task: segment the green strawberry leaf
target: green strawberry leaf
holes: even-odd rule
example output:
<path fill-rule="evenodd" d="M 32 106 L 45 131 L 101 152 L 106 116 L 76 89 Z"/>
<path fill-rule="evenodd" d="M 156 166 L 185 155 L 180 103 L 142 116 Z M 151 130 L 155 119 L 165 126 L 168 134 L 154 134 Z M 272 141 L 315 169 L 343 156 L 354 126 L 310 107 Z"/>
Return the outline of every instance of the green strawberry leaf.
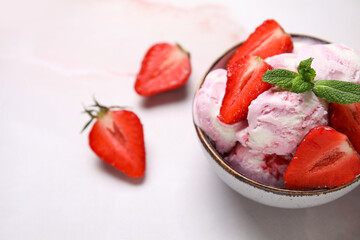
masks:
<path fill-rule="evenodd" d="M 266 82 L 270 83 L 274 85 L 279 86 L 283 88 L 290 88 L 292 87 L 292 83 L 295 78 L 299 76 L 297 73 L 283 69 L 277 69 L 273 70 L 269 70 L 263 74 L 263 81 Z"/>
<path fill-rule="evenodd" d="M 295 78 L 292 83 L 292 88 L 291 86 L 290 92 L 298 93 L 302 93 L 311 90 L 314 86 L 315 85 L 311 82 L 307 82 L 302 79 L 303 78 L 299 76 Z"/>
<path fill-rule="evenodd" d="M 314 69 L 312 68 L 311 67 L 311 63 L 312 65 L 313 58 L 311 58 L 301 61 L 297 69 L 300 75 L 305 82 L 310 82 L 311 84 L 316 76 L 316 73 Z"/>
<path fill-rule="evenodd" d="M 353 103 L 360 102 L 360 85 L 355 83 L 341 81 L 333 80 L 321 80 L 316 82 L 313 91 L 317 96 L 324 99 L 329 102 L 334 103 L 345 104 L 349 104 Z"/>

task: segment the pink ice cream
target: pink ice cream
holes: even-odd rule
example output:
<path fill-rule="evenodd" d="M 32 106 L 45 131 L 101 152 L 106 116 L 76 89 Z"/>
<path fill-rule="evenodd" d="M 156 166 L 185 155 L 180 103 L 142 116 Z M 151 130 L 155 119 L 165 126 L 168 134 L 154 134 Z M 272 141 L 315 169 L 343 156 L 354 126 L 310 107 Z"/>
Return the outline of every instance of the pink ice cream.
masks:
<path fill-rule="evenodd" d="M 314 95 L 311 91 L 300 94 L 284 91 L 279 91 L 278 88 L 272 88 L 259 95 L 255 100 L 250 103 L 247 120 L 248 119 L 249 126 L 237 133 L 237 139 L 242 145 L 257 151 L 260 151 L 266 154 L 288 155 L 294 153 L 298 145 L 305 135 L 314 127 L 328 124 L 328 113 L 327 115 L 328 104 Z"/>
<path fill-rule="evenodd" d="M 231 155 L 225 158 L 225 159 L 233 168 L 247 177 L 259 182 L 278 187 L 284 187 L 284 182 L 283 177 L 290 160 L 292 159 L 291 155 L 287 156 L 276 156 L 275 154 L 269 155 L 265 154 L 261 152 L 255 151 L 238 144 L 235 148 Z"/>
<path fill-rule="evenodd" d="M 213 141 L 219 153 L 230 153 L 225 159 L 233 168 L 251 179 L 267 184 L 280 187 L 284 187 L 283 176 L 288 164 L 304 136 L 314 127 L 328 125 L 328 106 L 327 102 L 316 97 L 312 91 L 300 94 L 293 93 L 286 91 L 281 91 L 276 86 L 262 93 L 250 103 L 247 119 L 238 124 L 228 125 L 221 122 L 217 118 L 226 87 L 226 70 L 215 70 L 208 75 L 194 102 L 194 121 Z M 360 53 L 340 44 L 319 44 L 315 41 L 301 40 L 295 43 L 294 53 L 281 54 L 265 59 L 275 69 L 281 68 L 297 72 L 297 67 L 300 61 L 313 57 L 314 59 L 312 65 L 317 74 L 315 80 L 336 80 L 353 82 L 360 84 Z"/>
<path fill-rule="evenodd" d="M 320 100 L 310 91 L 302 94 L 298 94 L 285 91 L 277 91 L 275 87 L 258 96 L 249 106 L 248 119 L 249 126 L 245 129 L 237 133 L 238 140 L 242 145 L 267 154 L 276 154 L 281 155 L 294 154 L 295 151 L 302 138 L 307 134 L 309 130 L 316 126 L 327 125 L 327 111 L 328 107 L 325 101 Z M 294 53 L 278 55 L 265 59 L 274 69 L 282 68 L 297 72 L 297 67 L 300 61 L 313 57 L 314 59 L 312 65 L 316 72 L 316 76 L 315 80 L 336 80 L 360 83 L 360 53 L 340 44 L 315 44 L 305 46 L 299 49 Z"/>
<path fill-rule="evenodd" d="M 223 154 L 232 150 L 236 143 L 236 132 L 243 128 L 247 125 L 246 121 L 241 122 L 231 125 L 223 123 L 217 118 L 225 91 L 227 78 L 226 75 L 227 71 L 223 69 L 216 69 L 208 74 L 201 88 L 198 92 L 194 100 L 193 109 L 194 123 L 201 128 L 215 144 L 219 153 Z"/>

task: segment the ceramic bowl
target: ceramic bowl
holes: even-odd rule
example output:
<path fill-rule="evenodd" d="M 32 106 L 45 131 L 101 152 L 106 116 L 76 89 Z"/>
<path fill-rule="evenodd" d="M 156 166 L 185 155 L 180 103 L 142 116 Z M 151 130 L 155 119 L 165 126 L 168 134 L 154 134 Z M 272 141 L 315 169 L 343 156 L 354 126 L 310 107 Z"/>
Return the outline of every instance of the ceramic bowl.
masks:
<path fill-rule="evenodd" d="M 332 201 L 339 198 L 348 193 L 360 184 L 360 176 L 359 176 L 351 182 L 345 185 L 331 189 L 309 190 L 292 190 L 275 187 L 255 181 L 243 175 L 232 168 L 222 157 L 216 150 L 204 132 L 194 123 L 196 131 L 201 143 L 207 158 L 217 174 L 223 181 L 233 189 L 242 195 L 257 202 L 274 207 L 285 208 L 306 208 L 321 205 Z M 211 71 L 220 68 L 224 68 L 229 59 L 236 49 L 241 43 L 240 43 L 223 54 L 210 68 L 203 78 L 197 91 L 201 86 L 207 74 Z M 321 43 L 329 43 L 329 42 L 309 36 L 303 35 L 292 34 L 295 47 L 299 40 L 307 39 Z"/>

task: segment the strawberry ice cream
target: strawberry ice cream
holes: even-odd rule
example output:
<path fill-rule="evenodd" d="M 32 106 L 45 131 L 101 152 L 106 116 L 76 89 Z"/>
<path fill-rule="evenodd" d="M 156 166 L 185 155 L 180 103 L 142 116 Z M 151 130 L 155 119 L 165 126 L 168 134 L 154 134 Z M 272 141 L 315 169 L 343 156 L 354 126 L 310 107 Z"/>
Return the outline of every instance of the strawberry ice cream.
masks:
<path fill-rule="evenodd" d="M 285 91 L 281 91 L 276 88 L 271 88 L 258 96 L 249 106 L 248 119 L 249 126 L 243 130 L 237 133 L 237 139 L 242 145 L 261 152 L 268 154 L 286 155 L 294 153 L 299 143 L 309 130 L 316 126 L 328 125 L 328 113 L 327 115 L 328 104 L 324 101 L 320 99 L 311 91 L 300 94 Z"/>
<path fill-rule="evenodd" d="M 292 156 L 278 156 L 274 154 L 270 155 L 265 154 L 261 152 L 255 151 L 238 144 L 235 148 L 231 155 L 225 158 L 226 160 L 234 169 L 255 181 L 266 183 L 266 184 L 278 187 L 284 187 L 283 177 L 286 169 Z"/>
<path fill-rule="evenodd" d="M 229 125 L 219 121 L 218 116 L 226 86 L 226 70 L 218 69 L 209 73 L 194 100 L 194 123 L 199 126 L 215 144 L 216 149 L 235 170 L 256 181 L 273 186 L 284 187 L 284 173 L 291 159 L 305 135 L 314 127 L 328 125 L 328 102 L 317 97 L 311 90 L 300 94 L 282 90 L 277 87 L 272 87 L 259 95 L 249 104 L 247 119 L 238 123 Z M 320 80 L 336 80 L 352 82 L 360 84 L 360 53 L 340 44 L 319 44 L 315 41 L 295 41 L 294 53 L 283 53 L 264 60 L 275 69 L 285 69 L 296 72 L 300 62 L 311 57 L 314 58 L 311 67 L 315 69 L 316 73 L 315 81 Z"/>
<path fill-rule="evenodd" d="M 227 78 L 226 75 L 227 71 L 223 69 L 217 69 L 208 74 L 201 88 L 194 99 L 193 111 L 194 121 L 210 138 L 214 142 L 219 153 L 225 153 L 230 151 L 236 144 L 236 132 L 246 126 L 246 121 L 241 122 L 231 125 L 223 123 L 217 118 L 225 91 Z"/>

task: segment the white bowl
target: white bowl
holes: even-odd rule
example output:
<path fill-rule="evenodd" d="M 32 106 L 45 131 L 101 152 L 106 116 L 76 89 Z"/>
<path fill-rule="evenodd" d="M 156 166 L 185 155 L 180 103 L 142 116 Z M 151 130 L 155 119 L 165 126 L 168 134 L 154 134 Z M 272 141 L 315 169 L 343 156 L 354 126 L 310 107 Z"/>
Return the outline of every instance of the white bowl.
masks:
<path fill-rule="evenodd" d="M 274 207 L 287 208 L 306 208 L 321 205 L 330 202 L 343 196 L 355 188 L 360 184 L 360 175 L 351 182 L 345 185 L 330 189 L 308 190 L 292 190 L 275 187 L 255 181 L 243 175 L 232 168 L 222 157 L 216 150 L 204 132 L 199 127 L 194 124 L 197 133 L 207 158 L 219 177 L 228 185 L 233 189 L 242 195 L 257 202 Z M 196 92 L 199 90 L 203 82 L 208 73 L 213 70 L 219 68 L 224 68 L 229 59 L 236 49 L 241 43 L 240 43 L 229 50 L 218 59 L 204 76 Z M 303 35 L 292 34 L 292 38 L 296 41 L 302 38 L 306 38 L 323 43 L 328 43 L 328 42 L 314 37 Z"/>

